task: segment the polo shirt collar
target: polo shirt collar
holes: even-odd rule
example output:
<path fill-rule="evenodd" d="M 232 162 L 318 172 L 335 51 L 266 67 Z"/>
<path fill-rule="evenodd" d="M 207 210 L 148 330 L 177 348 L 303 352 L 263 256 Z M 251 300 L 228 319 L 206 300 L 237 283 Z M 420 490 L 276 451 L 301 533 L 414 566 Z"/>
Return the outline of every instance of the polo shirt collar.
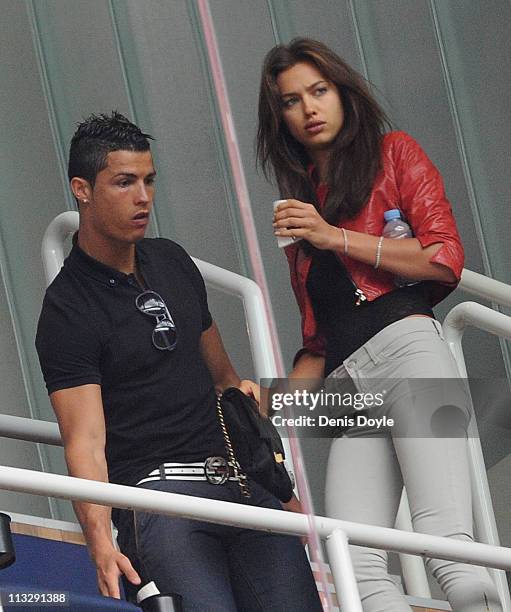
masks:
<path fill-rule="evenodd" d="M 97 280 L 111 286 L 119 282 L 127 283 L 131 275 L 126 274 L 99 261 L 90 256 L 78 246 L 78 232 L 75 232 L 72 239 L 73 246 L 69 255 L 66 259 L 64 265 L 73 268 L 77 268 Z M 135 244 L 135 256 L 137 263 L 143 264 L 145 260 L 143 249 L 139 244 Z"/>

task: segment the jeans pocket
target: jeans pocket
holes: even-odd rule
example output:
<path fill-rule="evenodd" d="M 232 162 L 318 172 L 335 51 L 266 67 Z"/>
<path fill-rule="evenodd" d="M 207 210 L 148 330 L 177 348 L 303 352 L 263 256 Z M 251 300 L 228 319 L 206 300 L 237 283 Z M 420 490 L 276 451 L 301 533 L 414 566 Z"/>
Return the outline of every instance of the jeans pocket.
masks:
<path fill-rule="evenodd" d="M 434 347 L 439 338 L 443 341 L 443 337 L 436 328 L 434 329 L 414 330 L 395 337 L 379 350 L 379 357 L 387 361 L 405 360 L 411 358 L 423 350 L 427 351 Z"/>
<path fill-rule="evenodd" d="M 439 321 L 435 319 L 431 319 L 431 323 L 432 323 L 436 331 L 442 340 L 445 341 L 444 333 L 443 330 L 442 325 Z"/>

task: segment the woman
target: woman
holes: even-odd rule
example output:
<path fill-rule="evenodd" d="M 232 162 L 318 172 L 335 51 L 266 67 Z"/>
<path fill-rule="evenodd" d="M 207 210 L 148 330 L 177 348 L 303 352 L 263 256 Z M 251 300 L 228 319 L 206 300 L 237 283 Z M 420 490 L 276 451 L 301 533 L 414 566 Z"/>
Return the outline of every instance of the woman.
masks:
<path fill-rule="evenodd" d="M 470 482 L 465 437 L 469 403 L 462 381 L 440 386 L 430 379 L 457 379 L 460 375 L 431 308 L 457 286 L 463 265 L 463 250 L 440 175 L 417 143 L 404 132 L 385 133 L 387 119 L 367 88 L 364 79 L 323 44 L 307 39 L 295 39 L 288 45 L 278 45 L 268 53 L 263 68 L 259 104 L 258 155 L 266 174 L 273 169 L 283 202 L 274 215 L 274 234 L 297 241 L 286 249 L 294 292 L 302 315 L 303 348 L 297 353 L 291 377 L 307 379 L 328 376 L 330 380 L 350 385 L 356 391 L 386 392 L 385 411 L 396 423 L 383 432 L 363 426 L 348 427 L 333 441 L 327 470 L 326 513 L 336 518 L 393 527 L 403 485 L 407 488 L 415 531 L 471 541 L 473 537 Z M 456 612 L 501 611 L 498 595 L 486 569 L 459 563 L 430 559 L 426 561 Z M 352 556 L 365 612 L 411 610 L 387 573 L 387 557 L 384 551 L 352 546 Z M 396 240 L 382 237 L 385 211 L 398 208 L 412 228 L 415 236 Z M 449 438 L 435 436 L 435 424 L 449 422 L 457 431 Z M 397 277 L 410 280 L 406 286 L 396 286 Z"/>

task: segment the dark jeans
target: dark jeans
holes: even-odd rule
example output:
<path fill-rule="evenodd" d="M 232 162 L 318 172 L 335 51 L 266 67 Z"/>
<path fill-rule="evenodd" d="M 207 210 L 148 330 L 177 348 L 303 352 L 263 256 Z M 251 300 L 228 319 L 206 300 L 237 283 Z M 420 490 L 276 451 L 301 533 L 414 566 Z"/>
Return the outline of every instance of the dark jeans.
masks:
<path fill-rule="evenodd" d="M 147 582 L 153 579 L 160 591 L 178 593 L 183 597 L 184 611 L 192 612 L 321 612 L 322 608 L 309 564 L 300 540 L 296 537 L 140 512 L 136 513 L 137 536 L 138 544 L 135 544 L 133 514 L 122 510 L 118 523 L 120 548 L 132 561 Z M 276 509 L 281 509 L 279 501 L 254 481 L 250 481 L 251 497 L 247 499 L 241 496 L 238 483 L 230 481 L 221 486 L 203 482 L 181 481 L 158 481 L 143 484 L 145 488 Z M 126 590 L 130 599 L 132 590 L 128 586 Z"/>

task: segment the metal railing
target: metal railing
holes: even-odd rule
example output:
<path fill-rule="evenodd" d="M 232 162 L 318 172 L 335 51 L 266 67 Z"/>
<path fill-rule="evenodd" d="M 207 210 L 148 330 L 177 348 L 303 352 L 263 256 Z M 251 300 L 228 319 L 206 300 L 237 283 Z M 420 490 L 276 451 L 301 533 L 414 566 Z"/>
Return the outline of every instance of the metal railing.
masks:
<path fill-rule="evenodd" d="M 446 317 L 442 325 L 445 337 L 454 356 L 461 376 L 466 378 L 467 374 L 462 345 L 463 335 L 467 327 L 472 326 L 502 338 L 511 338 L 511 318 L 490 308 L 474 302 L 464 302 L 452 308 Z M 478 540 L 489 544 L 498 545 L 499 539 L 483 455 L 475 419 L 471 419 L 468 434 L 468 448 L 473 496 L 474 522 Z M 511 286 L 464 268 L 458 288 L 469 294 L 488 300 L 494 304 L 511 307 Z M 431 597 L 427 576 L 422 562 L 419 558 L 400 555 L 402 570 L 408 593 L 423 597 Z M 504 572 L 492 572 L 505 612 L 511 611 L 511 602 L 507 580 Z M 395 527 L 406 530 L 413 530 L 406 492 L 403 488 L 403 494 Z"/>
<path fill-rule="evenodd" d="M 0 488 L 34 494 L 88 502 L 140 511 L 144 511 L 266 531 L 297 535 L 307 535 L 309 530 L 309 519 L 304 515 L 276 510 L 251 507 L 233 503 L 112 484 L 17 468 L 0 466 Z M 344 612 L 362 612 L 358 590 L 348 549 L 348 543 L 423 556 L 446 559 L 507 570 L 511 570 L 511 549 L 478 543 L 458 541 L 447 538 L 355 523 L 316 516 L 312 520 L 318 534 L 326 543 L 335 587 Z"/>
<path fill-rule="evenodd" d="M 485 543 L 470 543 L 405 531 L 346 522 L 316 516 L 311 519 L 319 536 L 325 539 L 335 586 L 345 612 L 361 612 L 361 605 L 347 543 L 380 548 L 407 554 L 449 559 L 511 571 L 511 550 L 498 546 L 498 538 L 479 439 L 475 437 L 470 440 L 470 452 L 475 501 L 474 510 L 477 533 Z M 78 479 L 70 477 L 0 466 L 0 487 L 12 490 L 133 509 L 183 516 L 207 521 L 298 535 L 308 535 L 311 517 L 266 509 L 242 507 L 236 504 Z M 259 378 L 272 378 L 275 373 L 275 361 L 270 350 L 271 340 L 259 288 L 250 280 L 202 261 L 194 259 L 208 284 L 243 298 L 255 371 Z M 461 344 L 463 331 L 469 324 L 502 337 L 511 338 L 511 318 L 479 304 L 468 302 L 454 307 L 444 321 L 445 335 L 463 376 L 466 372 Z M 64 256 L 63 247 L 66 237 L 78 228 L 78 213 L 68 212 L 60 214 L 49 227 L 43 239 L 43 263 L 47 280 L 51 282 L 60 269 Z M 0 436 L 58 445 L 62 445 L 57 424 L 0 414 Z M 511 306 L 511 286 L 464 269 L 460 289 L 500 304 Z M 503 572 L 494 575 L 505 612 L 511 612 L 509 593 Z"/>
<path fill-rule="evenodd" d="M 502 338 L 511 339 L 511 317 L 475 302 L 464 302 L 455 306 L 448 314 L 443 323 L 444 336 L 456 360 L 461 376 L 466 379 L 467 373 L 462 347 L 462 338 L 467 327 L 472 326 Z M 467 444 L 470 466 L 474 521 L 478 541 L 495 545 L 500 543 L 486 470 L 476 419 L 472 418 L 469 423 Z M 511 287 L 494 281 L 494 286 L 487 277 L 465 270 L 461 282 L 469 275 L 470 283 L 460 288 L 503 305 L 511 305 Z M 503 572 L 491 571 L 505 611 L 511 610 L 511 602 L 507 578 Z M 481 287 L 476 287 L 477 277 L 482 277 Z M 507 287 L 507 292 L 503 292 L 503 287 Z M 476 291 L 471 291 L 475 284 Z M 486 289 L 483 296 L 482 288 Z"/>

